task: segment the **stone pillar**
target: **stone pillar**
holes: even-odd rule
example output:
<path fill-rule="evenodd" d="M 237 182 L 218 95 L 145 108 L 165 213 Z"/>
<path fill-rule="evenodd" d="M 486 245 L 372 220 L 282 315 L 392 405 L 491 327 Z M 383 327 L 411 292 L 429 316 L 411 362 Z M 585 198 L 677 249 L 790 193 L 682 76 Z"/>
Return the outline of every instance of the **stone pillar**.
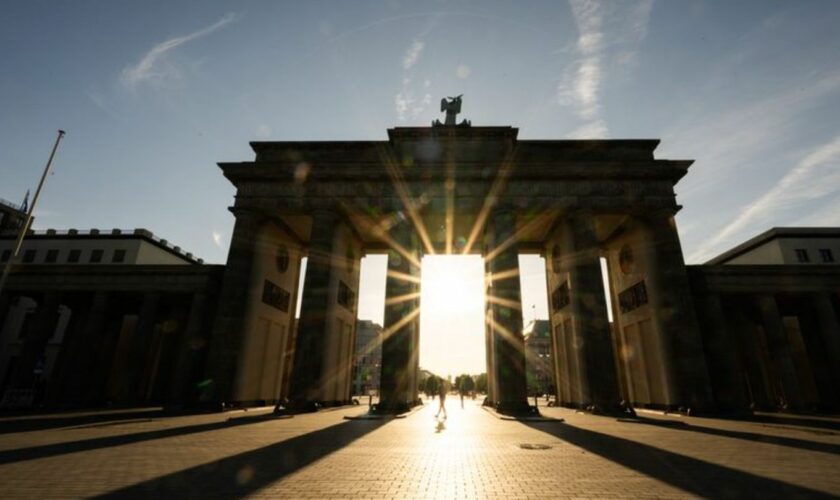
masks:
<path fill-rule="evenodd" d="M 46 345 L 55 330 L 58 312 L 59 298 L 56 293 L 45 293 L 40 302 L 31 323 L 31 327 L 26 331 L 17 368 L 11 387 L 22 389 L 40 389 L 36 386 L 42 375 L 34 373 L 37 365 L 43 357 Z M 36 402 L 38 395 L 36 393 Z"/>
<path fill-rule="evenodd" d="M 718 408 L 725 411 L 735 412 L 748 411 L 750 404 L 750 397 L 745 391 L 743 380 L 744 370 L 739 360 L 738 353 L 738 343 L 728 323 L 721 301 L 721 297 L 716 294 L 707 294 L 703 300 L 703 308 L 706 321 L 706 344 L 710 357 L 710 373 L 715 398 Z"/>
<path fill-rule="evenodd" d="M 74 294 L 69 297 L 65 296 L 64 303 L 70 308 L 71 314 L 69 323 L 66 330 L 57 356 L 51 374 L 47 389 L 46 404 L 50 406 L 60 406 L 67 402 L 65 398 L 69 380 L 80 368 L 79 362 L 83 351 L 87 346 L 82 343 L 82 337 L 84 330 L 84 320 L 89 298 L 84 294 Z"/>
<path fill-rule="evenodd" d="M 5 324 L 5 320 L 12 303 L 12 294 L 8 293 L 3 293 L 5 294 L 0 294 L 0 341 L 3 341 L 2 335 Z"/>
<path fill-rule="evenodd" d="M 576 353 L 568 354 L 578 356 L 579 372 L 586 382 L 581 384 L 583 405 L 593 405 L 596 412 L 611 413 L 620 412 L 620 395 L 617 375 L 615 371 L 615 357 L 608 318 L 600 261 L 600 250 L 592 214 L 584 212 L 576 212 L 567 216 L 564 222 L 564 247 L 561 259 L 563 268 L 568 270 L 570 305 L 572 313 L 574 334 L 578 348 Z"/>
<path fill-rule="evenodd" d="M 207 300 L 207 295 L 201 291 L 192 295 L 185 325 L 180 343 L 174 379 L 169 398 L 173 405 L 179 407 L 193 403 L 197 395 L 197 389 L 195 385 L 202 354 L 206 349 L 207 340 L 204 331 Z"/>
<path fill-rule="evenodd" d="M 386 301 L 381 366 L 379 411 L 385 413 L 398 413 L 406 411 L 415 404 L 417 398 L 416 371 L 418 353 L 417 336 L 419 329 L 419 311 L 415 300 L 404 300 L 393 303 L 388 300 L 415 293 L 419 290 L 420 268 L 406 256 L 395 250 L 391 250 L 388 255 L 388 275 L 386 279 Z M 415 239 L 412 229 L 408 222 L 403 221 L 391 229 L 390 235 L 392 239 L 419 262 L 419 258 L 415 249 Z"/>
<path fill-rule="evenodd" d="M 129 355 L 127 356 L 123 375 L 123 384 L 121 384 L 120 396 L 124 402 L 139 403 L 145 401 L 145 393 L 143 386 L 143 379 L 146 372 L 148 361 L 148 355 L 154 333 L 160 300 L 160 295 L 156 292 L 148 292 L 143 295 L 137 322 L 130 340 Z"/>
<path fill-rule="evenodd" d="M 673 215 L 666 213 L 648 215 L 644 220 L 647 236 L 646 252 L 648 265 L 647 284 L 649 299 L 654 311 L 654 320 L 660 339 L 662 359 L 670 376 L 666 383 L 666 391 L 670 405 L 684 407 L 702 411 L 710 409 L 713 405 L 709 376 L 698 323 L 679 239 Z"/>
<path fill-rule="evenodd" d="M 103 292 L 96 292 L 91 298 L 86 311 L 82 310 L 80 306 L 78 311 L 74 310 L 74 314 L 79 314 L 81 323 L 76 340 L 74 340 L 69 354 L 72 365 L 62 372 L 66 378 L 62 383 L 62 390 L 59 396 L 61 401 L 71 406 L 79 406 L 84 403 L 87 392 L 85 385 L 89 380 L 95 367 L 96 353 L 94 346 L 101 342 L 101 337 L 105 323 L 105 315 L 107 303 L 107 294 Z"/>
<path fill-rule="evenodd" d="M 830 372 L 830 376 L 835 396 L 835 403 L 840 401 L 840 320 L 838 320 L 838 312 L 832 303 L 832 294 L 826 293 L 813 296 L 813 303 L 816 310 L 820 335 L 825 351 L 825 355 L 828 361 L 828 365 Z"/>
<path fill-rule="evenodd" d="M 491 276 L 490 294 L 499 301 L 489 301 L 490 315 L 490 345 L 493 351 L 493 365 L 488 373 L 488 379 L 492 379 L 490 399 L 498 411 L 505 413 L 524 413 L 530 410 L 527 400 L 527 392 L 521 299 L 518 253 L 518 245 L 515 241 L 516 235 L 516 219 L 514 210 L 503 208 L 496 208 L 490 215 L 487 227 L 487 237 L 488 249 L 495 255 L 486 259 L 485 265 Z M 504 278 L 496 279 L 500 274 Z"/>
<path fill-rule="evenodd" d="M 338 216 L 334 212 L 323 210 L 314 213 L 309 248 L 309 252 L 296 340 L 290 390 L 290 398 L 292 406 L 296 411 L 314 410 L 321 395 L 324 350 L 326 346 L 331 293 L 330 292 L 332 268 L 337 264 L 333 249 L 338 221 Z"/>
<path fill-rule="evenodd" d="M 790 409 L 798 409 L 803 407 L 803 401 L 800 386 L 787 335 L 781 317 L 775 297 L 771 295 L 761 295 L 756 298 L 761 315 L 764 332 L 766 337 L 775 373 L 782 392 L 782 396 Z"/>
<path fill-rule="evenodd" d="M 236 221 L 232 236 L 214 323 L 207 370 L 212 385 L 211 389 L 202 395 L 202 399 L 213 404 L 223 404 L 234 400 L 234 382 L 243 339 L 249 328 L 248 321 L 248 311 L 252 286 L 253 270 L 258 232 L 262 219 L 258 213 L 241 210 L 234 210 Z"/>

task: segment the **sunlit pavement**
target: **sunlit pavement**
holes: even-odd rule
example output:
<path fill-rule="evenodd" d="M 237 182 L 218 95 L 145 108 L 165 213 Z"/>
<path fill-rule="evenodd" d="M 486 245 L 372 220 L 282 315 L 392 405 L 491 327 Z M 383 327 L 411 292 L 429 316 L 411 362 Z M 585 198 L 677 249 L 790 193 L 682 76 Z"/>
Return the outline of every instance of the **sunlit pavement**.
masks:
<path fill-rule="evenodd" d="M 401 420 L 347 420 L 343 417 L 365 412 L 366 406 L 349 407 L 285 419 L 270 418 L 270 409 L 207 415 L 162 418 L 150 410 L 115 414 L 81 414 L 21 419 L 0 418 L 0 498 L 82 497 L 86 496 L 195 498 L 253 496 L 277 498 L 592 498 L 615 497 L 652 498 L 694 497 L 812 498 L 840 493 L 840 420 L 768 416 L 758 423 L 642 414 L 634 422 L 584 415 L 566 409 L 542 408 L 544 415 L 564 419 L 564 423 L 502 421 L 479 407 L 477 401 L 467 400 L 463 410 L 455 396 L 447 400 L 448 418 L 441 426 L 434 417 L 437 401 Z"/>

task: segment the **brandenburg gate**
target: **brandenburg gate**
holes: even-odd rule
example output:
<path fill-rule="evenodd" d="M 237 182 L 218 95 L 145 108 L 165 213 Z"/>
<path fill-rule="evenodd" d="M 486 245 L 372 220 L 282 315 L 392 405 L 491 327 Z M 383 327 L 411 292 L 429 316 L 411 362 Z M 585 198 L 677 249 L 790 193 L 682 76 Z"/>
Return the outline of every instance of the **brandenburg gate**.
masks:
<path fill-rule="evenodd" d="M 655 159 L 658 140 L 518 140 L 516 127 L 455 125 L 454 112 L 445 124 L 388 129 L 388 141 L 252 142 L 255 160 L 219 164 L 225 176 L 237 189 L 232 211 L 236 219 L 207 361 L 215 400 L 234 404 L 287 399 L 289 406 L 300 411 L 349 402 L 361 258 L 368 253 L 386 253 L 388 264 L 379 412 L 401 412 L 417 403 L 421 267 L 423 254 L 478 254 L 484 258 L 486 273 L 486 346 L 490 403 L 502 413 L 528 412 L 518 255 L 529 253 L 544 256 L 559 403 L 606 413 L 621 411 L 621 361 L 626 346 L 643 345 L 649 367 L 644 383 L 651 401 L 666 407 L 705 408 L 713 403 L 699 329 L 675 223 L 675 185 L 686 173 L 692 161 Z M 609 321 L 600 259 L 606 259 L 613 320 Z M 303 290 L 297 286 L 302 257 L 307 257 Z M 298 293 L 303 293 L 299 320 L 294 319 Z"/>

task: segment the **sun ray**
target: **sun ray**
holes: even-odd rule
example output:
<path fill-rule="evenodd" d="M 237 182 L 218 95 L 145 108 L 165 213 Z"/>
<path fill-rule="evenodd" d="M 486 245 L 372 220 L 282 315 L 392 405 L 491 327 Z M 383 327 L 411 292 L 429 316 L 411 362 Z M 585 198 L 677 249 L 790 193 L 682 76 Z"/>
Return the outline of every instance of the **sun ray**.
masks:
<path fill-rule="evenodd" d="M 372 220 L 370 217 L 355 209 L 347 203 L 342 203 L 344 210 L 355 220 L 362 226 L 362 230 L 384 241 L 388 247 L 405 258 L 416 267 L 420 267 L 420 260 L 403 246 L 391 237 L 388 232 L 383 223 Z"/>
<path fill-rule="evenodd" d="M 392 325 L 383 330 L 383 333 L 382 337 L 383 341 L 388 338 L 419 316 L 420 312 L 420 308 L 414 308 L 411 312 L 405 315 Z"/>
<path fill-rule="evenodd" d="M 496 203 L 499 194 L 506 184 L 508 178 L 513 169 L 513 152 L 511 151 L 506 155 L 501 164 L 496 177 L 488 193 L 485 197 L 482 207 L 477 216 L 467 241 L 462 251 L 462 254 L 468 254 L 477 240 L 486 223 L 486 220 L 489 215 L 490 211 Z"/>
<path fill-rule="evenodd" d="M 432 255 L 435 254 L 434 248 L 424 223 L 417 210 L 417 208 L 405 184 L 404 179 L 396 161 L 393 157 L 389 148 L 385 147 L 379 147 L 380 157 L 393 184 L 396 192 L 407 212 L 409 217 L 419 236 L 427 253 Z"/>
<path fill-rule="evenodd" d="M 498 281 L 502 281 L 516 277 L 519 277 L 520 273 L 519 268 L 513 268 L 507 270 L 496 273 L 488 272 L 485 276 L 485 286 L 492 286 L 492 284 Z"/>
<path fill-rule="evenodd" d="M 492 328 L 492 330 L 501 334 L 502 338 L 513 344 L 515 344 L 518 340 L 516 335 L 507 328 L 496 321 L 489 313 L 486 317 L 487 324 Z"/>
<path fill-rule="evenodd" d="M 386 299 L 385 304 L 388 305 L 393 305 L 408 301 L 419 298 L 422 295 L 418 292 L 413 292 L 415 293 L 410 293 L 392 297 Z"/>
<path fill-rule="evenodd" d="M 518 241 L 521 235 L 542 224 L 551 219 L 554 215 L 548 212 L 544 212 L 534 217 L 523 226 L 515 230 L 513 234 L 507 238 L 494 248 L 489 250 L 485 258 L 487 261 L 491 261 L 497 257 L 500 254 Z"/>
<path fill-rule="evenodd" d="M 393 270 L 387 270 L 387 277 L 389 277 L 406 282 L 418 284 L 422 284 L 421 278 L 419 277 Z"/>
<path fill-rule="evenodd" d="M 495 296 L 490 294 L 486 294 L 485 299 L 488 303 L 500 305 L 507 307 L 521 310 L 521 302 L 503 298 Z"/>

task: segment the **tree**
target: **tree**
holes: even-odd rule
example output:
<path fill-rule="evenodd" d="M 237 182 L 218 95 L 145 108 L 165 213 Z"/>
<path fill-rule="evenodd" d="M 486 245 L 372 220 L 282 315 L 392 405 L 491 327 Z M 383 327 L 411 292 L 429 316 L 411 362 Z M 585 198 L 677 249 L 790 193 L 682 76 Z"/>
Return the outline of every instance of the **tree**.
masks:
<path fill-rule="evenodd" d="M 457 385 L 458 389 L 461 394 L 466 394 L 472 391 L 475 387 L 475 383 L 472 376 L 467 374 L 463 374 L 457 378 Z"/>
<path fill-rule="evenodd" d="M 424 392 L 426 393 L 427 397 L 432 396 L 437 394 L 439 389 L 440 384 L 440 380 L 436 375 L 431 375 L 426 379 Z"/>
<path fill-rule="evenodd" d="M 475 391 L 482 393 L 486 393 L 488 389 L 487 386 L 487 373 L 481 373 L 475 377 Z"/>

